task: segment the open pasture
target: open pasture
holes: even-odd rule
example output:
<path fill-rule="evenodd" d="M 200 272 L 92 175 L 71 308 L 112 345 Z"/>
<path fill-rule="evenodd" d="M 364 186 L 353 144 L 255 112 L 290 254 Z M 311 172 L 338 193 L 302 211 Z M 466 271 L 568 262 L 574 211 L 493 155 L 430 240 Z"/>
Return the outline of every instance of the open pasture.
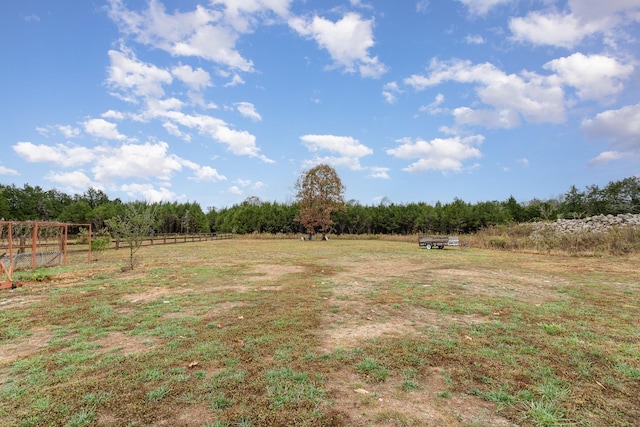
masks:
<path fill-rule="evenodd" d="M 15 274 L 22 287 L 0 292 L 0 426 L 458 426 L 633 426 L 640 418 L 640 256 L 580 257 L 537 255 L 475 249 L 423 250 L 414 242 L 332 240 L 316 241 L 239 239 L 141 248 L 138 268 L 123 272 L 127 251 L 107 251 L 98 262 L 73 261 L 70 266 Z"/>

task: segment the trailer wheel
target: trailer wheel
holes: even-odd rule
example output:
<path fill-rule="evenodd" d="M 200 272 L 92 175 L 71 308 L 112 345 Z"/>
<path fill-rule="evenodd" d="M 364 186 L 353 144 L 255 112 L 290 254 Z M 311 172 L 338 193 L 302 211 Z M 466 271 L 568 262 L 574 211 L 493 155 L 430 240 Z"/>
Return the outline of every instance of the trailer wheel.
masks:
<path fill-rule="evenodd" d="M 430 250 L 431 248 L 432 250 L 432 245 L 429 243 L 426 244 L 426 249 Z"/>

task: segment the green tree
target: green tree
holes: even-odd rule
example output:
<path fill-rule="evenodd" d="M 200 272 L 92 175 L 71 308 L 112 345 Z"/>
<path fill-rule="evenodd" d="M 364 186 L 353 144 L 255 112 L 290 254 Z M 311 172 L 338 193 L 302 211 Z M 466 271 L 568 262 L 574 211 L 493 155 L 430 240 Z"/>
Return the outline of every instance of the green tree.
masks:
<path fill-rule="evenodd" d="M 310 235 L 320 232 L 324 236 L 330 229 L 333 224 L 331 213 L 346 209 L 344 197 L 345 188 L 335 170 L 330 166 L 326 164 L 320 164 L 303 173 L 296 182 L 295 187 L 297 191 L 296 198 L 298 202 L 300 211 L 299 210 L 298 220 Z"/>
<path fill-rule="evenodd" d="M 564 196 L 563 213 L 565 217 L 574 219 L 583 217 L 586 210 L 585 201 L 585 194 L 577 189 L 575 185 L 572 185 L 569 190 Z"/>
<path fill-rule="evenodd" d="M 61 214 L 59 215 L 59 219 L 64 222 L 74 223 L 78 224 L 83 223 L 88 223 L 90 219 L 91 213 L 91 208 L 87 202 L 83 200 L 78 200 L 73 202 L 63 210 Z"/>
<path fill-rule="evenodd" d="M 123 213 L 106 221 L 106 224 L 117 241 L 123 241 L 129 248 L 129 268 L 133 270 L 135 266 L 134 255 L 139 249 L 143 240 L 153 232 L 156 218 L 156 207 L 151 206 L 141 202 L 125 204 Z"/>
<path fill-rule="evenodd" d="M 0 220 L 8 220 L 10 212 L 9 203 L 4 193 L 4 188 L 5 187 L 0 184 Z"/>
<path fill-rule="evenodd" d="M 91 187 L 81 196 L 77 196 L 77 198 L 86 201 L 91 208 L 94 209 L 99 206 L 104 204 L 109 203 L 109 199 L 107 195 L 101 190 Z"/>

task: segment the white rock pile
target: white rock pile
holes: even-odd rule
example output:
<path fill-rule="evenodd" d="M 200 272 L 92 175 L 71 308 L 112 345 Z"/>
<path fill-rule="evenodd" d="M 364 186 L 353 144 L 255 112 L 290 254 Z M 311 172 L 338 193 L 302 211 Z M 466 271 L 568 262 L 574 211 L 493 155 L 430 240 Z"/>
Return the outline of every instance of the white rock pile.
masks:
<path fill-rule="evenodd" d="M 534 232 L 538 232 L 553 231 L 561 234 L 586 232 L 597 233 L 604 233 L 616 228 L 629 227 L 640 227 L 640 214 L 622 214 L 617 216 L 611 215 L 602 215 L 594 216 L 582 219 L 559 219 L 554 222 L 536 222 L 532 224 L 534 228 Z"/>

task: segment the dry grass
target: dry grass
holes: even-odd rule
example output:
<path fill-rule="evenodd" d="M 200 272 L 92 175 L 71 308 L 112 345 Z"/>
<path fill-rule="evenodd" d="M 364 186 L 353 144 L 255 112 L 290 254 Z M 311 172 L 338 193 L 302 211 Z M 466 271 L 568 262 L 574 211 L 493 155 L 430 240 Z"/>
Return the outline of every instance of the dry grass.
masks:
<path fill-rule="evenodd" d="M 343 426 L 491 426 L 532 425 L 632 426 L 640 417 L 640 291 L 639 256 L 584 258 L 473 249 L 423 250 L 415 242 L 334 240 L 318 241 L 241 239 L 143 248 L 139 269 L 122 273 L 125 251 L 106 252 L 100 261 L 85 265 L 79 257 L 71 266 L 47 270 L 50 282 L 28 282 L 33 273 L 22 273 L 23 286 L 0 294 L 0 425 L 128 426 Z"/>

